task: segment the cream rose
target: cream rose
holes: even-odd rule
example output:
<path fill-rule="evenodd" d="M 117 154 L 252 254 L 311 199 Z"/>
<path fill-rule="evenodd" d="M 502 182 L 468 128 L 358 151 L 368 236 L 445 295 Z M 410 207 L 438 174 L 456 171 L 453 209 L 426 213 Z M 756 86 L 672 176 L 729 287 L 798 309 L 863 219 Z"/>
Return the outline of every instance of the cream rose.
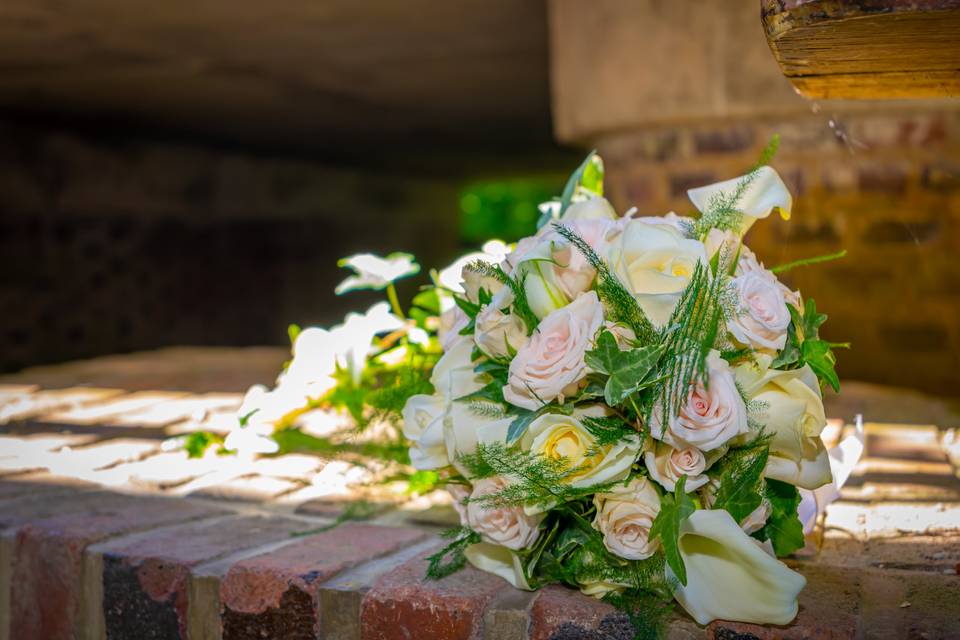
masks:
<path fill-rule="evenodd" d="M 463 267 L 462 274 L 462 286 L 467 297 L 472 302 L 477 303 L 479 300 L 479 293 L 482 288 L 492 296 L 504 288 L 504 284 L 498 279 L 473 269 L 469 263 Z"/>
<path fill-rule="evenodd" d="M 741 238 L 757 219 L 767 218 L 774 209 L 779 210 L 783 219 L 789 219 L 792 205 L 792 198 L 785 184 L 775 170 L 768 166 L 762 166 L 756 172 L 753 178 L 736 203 L 737 208 L 744 215 L 741 227 L 737 230 Z M 688 190 L 688 196 L 699 211 L 704 212 L 708 209 L 714 197 L 726 197 L 736 191 L 740 183 L 746 176 Z"/>
<path fill-rule="evenodd" d="M 660 509 L 660 497 L 647 477 L 635 477 L 628 485 L 617 487 L 609 493 L 595 494 L 594 499 L 596 513 L 593 523 L 594 528 L 601 532 L 605 546 L 612 553 L 628 560 L 641 560 L 651 557 L 660 544 L 649 539 L 650 528 Z"/>
<path fill-rule="evenodd" d="M 509 358 L 525 345 L 528 339 L 526 328 L 522 320 L 509 312 L 514 300 L 513 294 L 509 287 L 503 287 L 493 298 L 476 316 L 474 339 L 479 349 L 492 358 Z"/>
<path fill-rule="evenodd" d="M 707 461 L 702 451 L 692 446 L 687 446 L 680 448 L 675 448 L 666 443 L 650 440 L 644 456 L 645 463 L 651 478 L 669 492 L 673 492 L 677 481 L 682 476 L 688 476 L 684 486 L 687 493 L 694 491 L 707 484 L 710 478 L 706 475 Z"/>
<path fill-rule="evenodd" d="M 418 469 L 433 469 L 445 466 L 449 463 L 444 439 L 443 420 L 444 401 L 441 395 L 412 395 L 407 401 L 402 412 L 404 437 L 411 442 L 410 452 L 411 464 Z"/>
<path fill-rule="evenodd" d="M 652 412 L 650 430 L 653 438 L 667 443 L 676 448 L 695 447 L 701 451 L 706 452 L 719 448 L 738 435 L 748 432 L 747 410 L 736 384 L 734 374 L 728 363 L 720 357 L 719 352 L 713 351 L 707 357 L 706 364 L 708 383 L 706 387 L 700 381 L 692 385 L 677 415 L 672 417 L 668 424 L 664 425 L 664 408 L 659 406 Z"/>
<path fill-rule="evenodd" d="M 742 345 L 756 349 L 778 351 L 784 347 L 791 318 L 784 295 L 782 287 L 776 279 L 761 271 L 751 271 L 733 279 L 731 284 L 739 305 L 738 314 L 728 322 L 727 328 L 736 340 Z"/>
<path fill-rule="evenodd" d="M 806 583 L 804 578 L 767 553 L 757 541 L 746 534 L 727 511 L 699 509 L 681 523 L 678 547 L 687 572 L 687 585 L 677 584 L 674 594 L 677 600 L 698 624 L 704 625 L 716 619 L 763 624 L 785 625 L 792 621 L 798 611 L 797 596 Z M 674 577 L 668 566 L 668 576 Z"/>
<path fill-rule="evenodd" d="M 545 414 L 533 420 L 519 441 L 522 449 L 552 459 L 565 459 L 569 468 L 577 470 L 565 479 L 573 487 L 584 487 L 625 479 L 642 446 L 638 436 L 632 436 L 611 444 L 598 446 L 596 438 L 582 422 L 580 418 L 606 415 L 604 407 L 596 405 L 583 409 L 577 409 L 572 416 L 557 414 Z"/>
<path fill-rule="evenodd" d="M 533 410 L 554 400 L 576 392 L 588 372 L 583 355 L 591 346 L 595 336 L 603 321 L 603 308 L 595 292 L 589 291 L 567 306 L 555 311 L 542 320 L 530 339 L 516 354 L 509 366 L 508 382 L 503 389 L 505 400 L 514 405 Z"/>
<path fill-rule="evenodd" d="M 758 419 L 773 438 L 770 444 L 770 455 L 765 473 L 767 477 L 786 482 L 807 489 L 815 489 L 831 481 L 832 477 L 827 450 L 820 436 L 826 421 L 818 380 L 809 366 L 789 371 L 769 369 L 771 358 L 761 354 L 755 363 L 748 363 L 738 366 L 736 371 L 737 379 L 747 397 L 764 407 L 763 415 Z"/>
<path fill-rule="evenodd" d="M 696 240 L 686 238 L 675 226 L 668 224 L 650 224 L 637 220 L 630 220 L 611 249 L 610 260 L 612 268 L 635 296 L 644 312 L 655 325 L 662 326 L 667 322 L 683 291 L 689 282 L 698 261 L 707 262 L 703 244 Z"/>
<path fill-rule="evenodd" d="M 491 507 L 475 501 L 479 498 L 498 492 L 508 485 L 504 478 L 494 477 L 475 480 L 469 499 L 462 508 L 461 517 L 463 524 L 481 535 L 484 541 L 514 550 L 522 550 L 533 544 L 539 536 L 539 525 L 543 517 L 539 514 L 527 514 L 522 507 Z"/>
<path fill-rule="evenodd" d="M 445 352 L 450 350 L 452 346 L 464 337 L 460 333 L 469 323 L 469 319 L 459 306 L 454 305 L 441 314 L 438 332 L 438 337 L 442 348 Z"/>
<path fill-rule="evenodd" d="M 606 198 L 597 196 L 571 204 L 564 213 L 561 219 L 563 223 L 591 220 L 616 220 L 617 216 L 616 211 Z"/>

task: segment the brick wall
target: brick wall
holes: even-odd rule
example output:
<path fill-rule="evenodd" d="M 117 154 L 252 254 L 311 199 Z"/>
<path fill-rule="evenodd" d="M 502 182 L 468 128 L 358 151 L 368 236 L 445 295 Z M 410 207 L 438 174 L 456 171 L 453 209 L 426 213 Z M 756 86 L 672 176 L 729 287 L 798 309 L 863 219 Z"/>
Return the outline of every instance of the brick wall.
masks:
<path fill-rule="evenodd" d="M 960 177 L 960 114 L 952 111 L 898 111 L 833 116 L 825 111 L 788 119 L 661 128 L 601 137 L 596 144 L 606 160 L 611 197 L 619 209 L 636 205 L 644 212 L 692 212 L 686 189 L 739 175 L 751 165 L 773 132 L 781 135 L 780 151 L 773 163 L 790 187 L 795 199 L 794 217 L 788 223 L 774 218 L 756 225 L 747 240 L 768 266 L 847 248 L 849 257 L 835 263 L 801 268 L 784 275 L 786 282 L 818 300 L 818 307 L 831 316 L 824 332 L 830 340 L 853 342 L 853 351 L 840 353 L 840 371 L 844 377 L 920 388 L 956 396 L 960 379 Z"/>
<path fill-rule="evenodd" d="M 248 345 L 285 343 L 287 323 L 334 323 L 349 309 L 364 309 L 373 296 L 334 297 L 333 288 L 345 274 L 336 267 L 336 259 L 354 252 L 405 250 L 415 253 L 425 266 L 440 265 L 457 254 L 457 182 L 344 168 L 301 158 L 124 137 L 101 131 L 92 136 L 75 131 L 0 122 L 0 358 L 0 372 L 29 365 L 174 344 Z"/>

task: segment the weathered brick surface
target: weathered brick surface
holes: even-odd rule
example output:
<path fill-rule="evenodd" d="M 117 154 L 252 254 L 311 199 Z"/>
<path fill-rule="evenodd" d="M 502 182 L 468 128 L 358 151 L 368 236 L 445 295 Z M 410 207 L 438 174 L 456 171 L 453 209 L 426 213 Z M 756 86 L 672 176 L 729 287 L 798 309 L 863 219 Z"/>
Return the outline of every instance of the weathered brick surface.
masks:
<path fill-rule="evenodd" d="M 79 619 L 82 564 L 82 553 L 88 545 L 113 536 L 178 522 L 213 516 L 222 512 L 212 507 L 185 501 L 140 498 L 116 495 L 107 495 L 98 500 L 96 504 L 84 512 L 55 516 L 26 524 L 18 532 L 15 545 L 11 584 L 11 637 L 20 640 L 54 640 L 72 638 Z"/>
<path fill-rule="evenodd" d="M 539 593 L 531 608 L 530 633 L 530 640 L 542 640 L 583 637 L 590 638 L 595 631 L 618 638 L 624 633 L 617 631 L 623 627 L 626 618 L 613 607 L 596 599 L 585 596 L 574 590 L 559 586 L 548 586 Z"/>
<path fill-rule="evenodd" d="M 365 640 L 404 640 L 415 637 L 432 638 L 439 640 L 466 640 L 480 637 L 484 612 L 488 604 L 505 588 L 510 588 L 502 579 L 469 567 L 443 580 L 435 581 L 424 579 L 427 563 L 424 554 L 382 577 L 366 595 L 361 608 L 361 637 Z"/>
<path fill-rule="evenodd" d="M 299 638 L 312 638 L 319 628 L 320 620 L 316 595 L 320 584 L 345 569 L 423 540 L 429 534 L 415 529 L 356 524 L 345 524 L 329 531 L 310 536 L 268 554 L 241 561 L 231 568 L 221 582 L 220 593 L 222 608 L 223 640 L 243 640 L 268 637 Z"/>
<path fill-rule="evenodd" d="M 85 625 L 103 627 L 108 638 L 187 638 L 187 583 L 191 567 L 223 557 L 228 554 L 289 538 L 290 534 L 304 526 L 304 522 L 283 518 L 268 518 L 259 516 L 221 518 L 162 529 L 152 532 L 114 540 L 93 547 L 87 551 L 85 561 L 85 577 L 88 594 L 100 586 L 102 599 L 84 603 Z"/>

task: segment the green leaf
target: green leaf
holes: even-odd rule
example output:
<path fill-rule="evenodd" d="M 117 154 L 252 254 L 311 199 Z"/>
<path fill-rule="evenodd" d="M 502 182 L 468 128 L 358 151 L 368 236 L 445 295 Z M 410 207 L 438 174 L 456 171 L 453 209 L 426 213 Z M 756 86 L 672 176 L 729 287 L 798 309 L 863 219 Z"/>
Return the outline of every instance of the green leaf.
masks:
<path fill-rule="evenodd" d="M 187 454 L 188 458 L 201 458 L 209 447 L 222 444 L 224 440 L 222 436 L 208 431 L 198 431 L 188 434 L 183 442 L 183 447 Z"/>
<path fill-rule="evenodd" d="M 617 406 L 629 396 L 640 388 L 648 374 L 653 370 L 664 350 L 663 346 L 649 346 L 627 350 L 620 349 L 615 338 L 611 332 L 605 330 L 598 336 L 594 349 L 586 352 L 585 357 L 586 364 L 596 371 L 609 376 L 604 387 L 604 397 L 608 405 Z"/>
<path fill-rule="evenodd" d="M 712 509 L 726 509 L 739 524 L 762 503 L 761 489 L 763 473 L 767 463 L 769 452 L 769 446 L 747 448 L 727 454 L 733 457 L 723 472 Z"/>
<path fill-rule="evenodd" d="M 532 411 L 520 408 L 514 408 L 517 415 L 509 426 L 506 439 L 507 444 L 511 444 L 522 436 L 535 418 L 539 415 L 539 411 Z"/>
<path fill-rule="evenodd" d="M 287 330 L 289 339 L 292 345 L 295 343 L 297 338 L 301 332 L 301 327 L 296 324 L 289 324 Z"/>
<path fill-rule="evenodd" d="M 452 542 L 436 553 L 428 557 L 428 567 L 426 575 L 428 579 L 438 580 L 448 576 L 462 569 L 466 563 L 464 552 L 466 548 L 481 541 L 479 534 L 465 527 L 457 527 L 441 534 L 446 538 L 453 538 Z"/>
<path fill-rule="evenodd" d="M 468 402 L 480 400 L 485 400 L 502 404 L 504 403 L 503 390 L 503 382 L 495 378 L 480 389 L 472 393 L 454 399 L 459 402 Z"/>
<path fill-rule="evenodd" d="M 650 540 L 660 539 L 667 563 L 681 584 L 686 586 L 687 582 L 686 569 L 679 548 L 679 534 L 681 525 L 696 509 L 695 505 L 685 491 L 686 474 L 677 480 L 674 495 L 667 493 L 661 496 L 661 508 L 651 527 L 649 536 Z"/>
<path fill-rule="evenodd" d="M 803 527 L 797 512 L 801 499 L 798 489 L 791 484 L 767 478 L 765 496 L 771 506 L 771 513 L 762 531 L 766 538 L 770 540 L 777 556 L 781 557 L 789 554 L 804 546 Z"/>
<path fill-rule="evenodd" d="M 597 195 L 602 195 L 603 191 L 602 184 L 604 173 L 602 161 L 594 149 L 587 156 L 574 172 L 570 175 L 561 195 L 560 206 L 556 218 L 560 218 L 570 205 L 578 187 L 580 187 Z M 549 212 L 545 212 L 540 217 L 537 224 L 538 230 L 549 223 L 553 217 Z"/>

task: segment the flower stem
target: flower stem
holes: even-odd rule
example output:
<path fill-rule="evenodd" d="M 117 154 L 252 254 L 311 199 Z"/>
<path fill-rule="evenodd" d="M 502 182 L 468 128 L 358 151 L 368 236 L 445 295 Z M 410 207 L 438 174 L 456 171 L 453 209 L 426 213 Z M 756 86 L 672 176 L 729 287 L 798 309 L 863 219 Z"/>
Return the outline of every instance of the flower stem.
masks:
<path fill-rule="evenodd" d="M 395 286 L 392 282 L 387 285 L 387 293 L 389 301 L 393 310 L 394 314 L 404 320 L 407 319 L 400 305 Z"/>

